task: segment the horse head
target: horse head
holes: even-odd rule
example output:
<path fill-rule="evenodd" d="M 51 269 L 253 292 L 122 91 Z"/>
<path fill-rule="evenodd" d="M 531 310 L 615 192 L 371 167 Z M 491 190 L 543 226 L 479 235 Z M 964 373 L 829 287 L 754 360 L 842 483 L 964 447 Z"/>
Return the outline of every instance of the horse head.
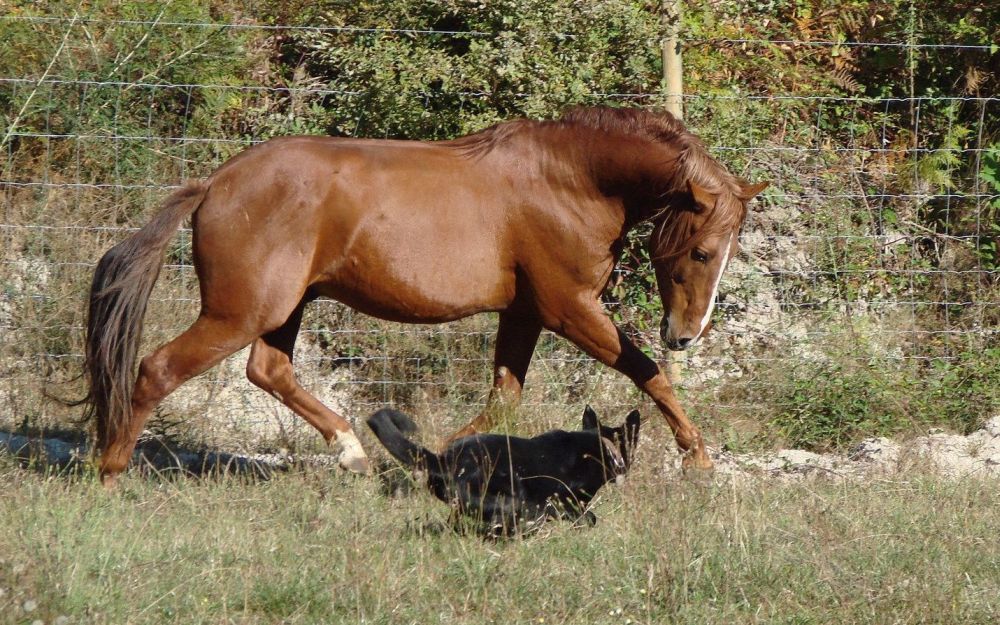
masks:
<path fill-rule="evenodd" d="M 681 194 L 681 201 L 655 220 L 653 233 L 650 239 L 650 253 L 664 310 L 660 326 L 661 338 L 668 349 L 679 351 L 694 346 L 708 331 L 722 274 L 739 248 L 738 235 L 746 215 L 748 202 L 769 183 L 752 184 L 741 182 L 734 187 L 726 185 L 711 189 L 689 181 L 687 194 Z"/>

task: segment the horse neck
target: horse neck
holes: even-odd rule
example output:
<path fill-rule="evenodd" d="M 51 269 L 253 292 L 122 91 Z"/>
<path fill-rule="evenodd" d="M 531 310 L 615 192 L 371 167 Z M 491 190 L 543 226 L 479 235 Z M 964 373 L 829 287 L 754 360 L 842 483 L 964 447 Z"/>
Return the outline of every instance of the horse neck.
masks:
<path fill-rule="evenodd" d="M 589 156 L 591 172 L 599 189 L 608 196 L 620 198 L 626 212 L 626 229 L 659 213 L 676 187 L 675 179 L 680 173 L 680 150 L 671 146 L 638 139 L 611 137 L 605 137 L 595 143 Z"/>
<path fill-rule="evenodd" d="M 537 168 L 536 175 L 549 180 L 555 186 L 574 190 L 581 202 L 570 202 L 565 208 L 587 213 L 586 220 L 591 227 L 605 229 L 612 240 L 620 240 L 638 223 L 654 216 L 664 205 L 664 193 L 674 185 L 674 178 L 678 173 L 680 149 L 642 139 L 582 128 L 561 126 L 557 124 L 525 124 L 492 147 L 485 158 L 497 160 L 495 166 L 503 167 L 512 162 L 525 169 Z"/>

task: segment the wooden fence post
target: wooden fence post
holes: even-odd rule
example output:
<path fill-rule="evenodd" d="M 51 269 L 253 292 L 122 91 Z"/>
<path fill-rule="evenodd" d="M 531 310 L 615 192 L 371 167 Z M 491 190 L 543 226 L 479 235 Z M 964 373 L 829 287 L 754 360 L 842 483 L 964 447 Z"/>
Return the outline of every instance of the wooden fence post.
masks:
<path fill-rule="evenodd" d="M 679 38 L 682 4 L 682 0 L 662 0 L 662 21 L 665 31 L 665 36 L 662 47 L 663 83 L 666 94 L 666 109 L 679 119 L 683 119 L 683 98 L 682 61 Z"/>
<path fill-rule="evenodd" d="M 666 96 L 666 109 L 679 119 L 683 119 L 683 95 L 682 62 L 679 38 L 681 15 L 681 0 L 663 0 L 661 17 L 665 35 L 662 46 L 663 86 Z M 668 361 L 667 374 L 671 381 L 676 383 L 680 381 L 686 360 L 686 352 L 671 352 L 667 354 Z"/>

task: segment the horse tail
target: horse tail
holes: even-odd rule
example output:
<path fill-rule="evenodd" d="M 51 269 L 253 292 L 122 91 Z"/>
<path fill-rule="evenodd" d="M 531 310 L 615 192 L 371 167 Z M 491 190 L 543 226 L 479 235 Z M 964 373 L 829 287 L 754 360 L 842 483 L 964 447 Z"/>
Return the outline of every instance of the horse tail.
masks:
<path fill-rule="evenodd" d="M 408 416 L 398 411 L 388 408 L 383 408 L 376 412 L 367 419 L 367 425 L 371 428 L 375 435 L 392 456 L 408 468 L 413 469 L 420 467 L 424 468 L 432 474 L 441 473 L 441 465 L 439 457 L 431 451 L 412 442 L 405 434 L 416 432 L 416 426 Z"/>
<path fill-rule="evenodd" d="M 83 420 L 96 420 L 98 449 L 104 450 L 132 419 L 131 401 L 136 380 L 136 360 L 143 327 L 143 320 L 152 289 L 158 277 L 167 245 L 184 219 L 194 213 L 202 203 L 209 188 L 208 182 L 190 183 L 171 195 L 151 221 L 131 236 L 113 247 L 98 262 L 90 289 L 84 368 L 88 383 Z"/>

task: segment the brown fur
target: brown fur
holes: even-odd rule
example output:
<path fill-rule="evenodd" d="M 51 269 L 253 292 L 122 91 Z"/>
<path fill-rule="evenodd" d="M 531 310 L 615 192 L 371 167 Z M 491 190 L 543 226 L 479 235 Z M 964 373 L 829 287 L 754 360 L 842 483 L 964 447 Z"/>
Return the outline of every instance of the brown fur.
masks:
<path fill-rule="evenodd" d="M 629 109 L 573 109 L 554 122 L 512 121 L 463 138 L 437 143 L 304 137 L 277 138 L 249 149 L 224 164 L 204 182 L 193 184 L 171 196 L 153 221 L 105 255 L 95 273 L 87 340 L 89 409 L 98 424 L 102 475 L 111 480 L 126 465 L 148 414 L 172 389 L 252 342 L 247 376 L 354 455 L 341 463 L 359 471 L 368 467 L 348 422 L 307 393 L 295 379 L 290 359 L 305 303 L 319 296 L 334 298 L 364 313 L 391 320 L 415 323 L 445 322 L 484 311 L 499 311 L 494 388 L 485 411 L 457 435 L 489 428 L 498 402 L 517 401 L 533 349 L 542 327 L 563 336 L 595 358 L 627 375 L 657 403 L 681 447 L 696 466 L 711 466 L 698 430 L 686 417 L 662 371 L 610 323 L 599 302 L 628 230 L 645 219 L 656 222 L 654 265 L 665 307 L 676 321 L 665 338 L 690 337 L 708 309 L 714 282 L 733 248 L 752 191 L 709 157 L 700 142 L 669 114 Z M 131 380 L 146 302 L 171 232 L 192 213 L 194 263 L 201 285 L 202 309 L 192 327 L 142 360 L 136 380 Z M 699 260 L 682 253 L 699 246 Z"/>

